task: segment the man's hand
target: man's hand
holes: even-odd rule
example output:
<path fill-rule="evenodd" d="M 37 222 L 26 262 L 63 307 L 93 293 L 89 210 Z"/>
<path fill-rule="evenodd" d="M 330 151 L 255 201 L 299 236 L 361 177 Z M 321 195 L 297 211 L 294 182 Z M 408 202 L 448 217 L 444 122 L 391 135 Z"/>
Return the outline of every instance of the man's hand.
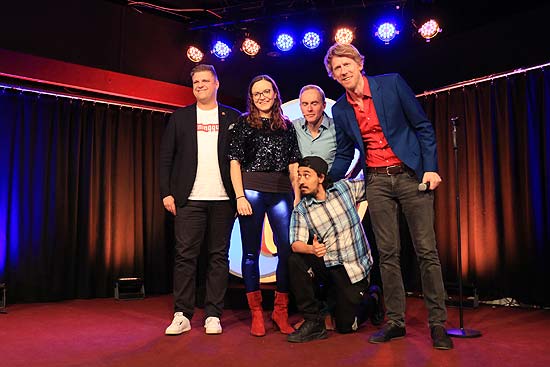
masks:
<path fill-rule="evenodd" d="M 163 198 L 163 204 L 166 210 L 173 214 L 175 217 L 176 213 L 176 209 L 175 200 L 173 196 L 170 195 Z"/>
<path fill-rule="evenodd" d="M 422 179 L 422 183 L 426 183 L 429 182 L 429 188 L 430 190 L 434 190 L 439 186 L 442 181 L 442 180 L 438 173 L 436 172 L 425 172 Z"/>
<path fill-rule="evenodd" d="M 313 254 L 318 257 L 323 257 L 326 253 L 326 245 L 325 247 L 324 243 L 320 243 L 317 238 L 317 237 L 316 233 L 313 238 L 313 242 L 312 246 Z"/>

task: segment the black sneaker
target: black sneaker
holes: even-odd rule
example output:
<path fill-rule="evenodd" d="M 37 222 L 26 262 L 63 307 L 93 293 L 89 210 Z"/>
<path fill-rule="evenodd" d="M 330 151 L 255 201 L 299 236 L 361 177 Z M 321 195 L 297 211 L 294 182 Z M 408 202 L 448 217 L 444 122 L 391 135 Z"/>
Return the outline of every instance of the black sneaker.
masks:
<path fill-rule="evenodd" d="M 431 337 L 433 341 L 433 346 L 435 349 L 446 350 L 453 349 L 453 342 L 447 334 L 446 329 L 441 325 L 438 325 L 431 327 Z"/>
<path fill-rule="evenodd" d="M 369 342 L 375 344 L 387 342 L 391 340 L 396 339 L 402 338 L 406 335 L 406 331 L 405 326 L 399 326 L 396 324 L 390 322 L 385 325 L 382 329 L 375 333 L 369 338 Z"/>
<path fill-rule="evenodd" d="M 328 338 L 325 326 L 324 318 L 319 320 L 305 320 L 303 324 L 296 331 L 292 333 L 287 336 L 287 342 L 299 343 Z"/>
<path fill-rule="evenodd" d="M 382 324 L 384 320 L 385 315 L 385 311 L 383 299 L 382 291 L 378 285 L 372 285 L 368 290 L 368 295 L 372 298 L 374 306 L 372 313 L 370 316 L 370 320 L 373 325 L 378 326 Z"/>

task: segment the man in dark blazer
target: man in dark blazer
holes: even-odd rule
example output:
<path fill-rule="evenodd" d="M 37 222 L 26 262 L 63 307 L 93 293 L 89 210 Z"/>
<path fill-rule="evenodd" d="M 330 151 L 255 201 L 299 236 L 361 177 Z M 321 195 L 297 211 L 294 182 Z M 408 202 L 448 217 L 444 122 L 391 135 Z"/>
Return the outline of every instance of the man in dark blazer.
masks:
<path fill-rule="evenodd" d="M 325 55 L 325 65 L 329 75 L 345 88 L 346 92 L 332 108 L 337 140 L 337 152 L 329 175 L 336 181 L 344 176 L 353 158 L 355 147 L 360 151 L 360 161 L 366 181 L 368 206 L 380 259 L 380 269 L 388 320 L 387 324 L 368 339 L 372 343 L 381 343 L 405 336 L 405 296 L 400 263 L 399 212 L 403 212 L 406 218 L 420 266 L 424 299 L 429 312 L 428 320 L 434 347 L 438 349 L 450 349 L 454 346 L 445 329 L 446 318 L 445 295 L 440 262 L 436 246 L 434 224 L 433 191 L 439 186 L 441 179 L 437 172 L 437 156 L 434 130 L 411 89 L 398 73 L 371 77 L 363 75 L 364 58 L 353 45 L 334 44 Z"/>
<path fill-rule="evenodd" d="M 192 69 L 191 75 L 196 103 L 177 110 L 173 113 L 163 135 L 160 150 L 160 189 L 164 207 L 175 216 L 174 226 L 175 234 L 174 283 L 173 287 L 175 312 L 172 322 L 164 332 L 168 335 L 178 335 L 191 329 L 190 321 L 193 316 L 195 303 L 195 282 L 198 258 L 203 241 L 208 252 L 208 263 L 206 277 L 205 314 L 205 334 L 220 334 L 222 330 L 220 321 L 228 278 L 228 246 L 235 216 L 235 195 L 231 184 L 227 154 L 229 139 L 228 126 L 239 118 L 240 112 L 217 102 L 218 78 L 213 66 L 201 64 Z"/>

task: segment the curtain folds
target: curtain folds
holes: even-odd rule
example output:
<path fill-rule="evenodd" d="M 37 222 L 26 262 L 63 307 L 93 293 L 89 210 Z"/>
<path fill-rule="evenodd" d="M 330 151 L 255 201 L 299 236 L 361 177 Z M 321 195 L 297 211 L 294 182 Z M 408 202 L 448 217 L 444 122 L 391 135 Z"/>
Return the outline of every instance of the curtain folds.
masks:
<path fill-rule="evenodd" d="M 170 290 L 172 246 L 171 237 L 165 239 L 165 215 L 159 195 L 157 167 L 160 138 L 168 116 L 162 113 L 11 90 L 0 91 L 0 152 L 1 158 L 0 199 L 0 279 L 7 282 L 10 301 L 42 301 L 72 298 L 105 297 L 113 294 L 114 281 L 119 277 L 130 276 L 145 277 L 148 292 L 166 292 Z"/>
<path fill-rule="evenodd" d="M 460 197 L 463 279 L 477 287 L 485 298 L 511 297 L 528 304 L 550 305 L 550 290 L 545 283 L 550 277 L 550 267 L 544 265 L 550 261 L 550 147 L 550 70 L 536 69 L 531 71 L 422 97 L 421 101 L 434 125 L 437 137 L 440 169 L 444 184 L 436 193 L 436 229 L 445 279 L 457 282 L 456 257 L 457 232 L 456 219 L 456 196 L 455 183 L 458 178 Z M 455 175 L 451 117 L 458 117 L 457 139 L 459 176 Z"/>

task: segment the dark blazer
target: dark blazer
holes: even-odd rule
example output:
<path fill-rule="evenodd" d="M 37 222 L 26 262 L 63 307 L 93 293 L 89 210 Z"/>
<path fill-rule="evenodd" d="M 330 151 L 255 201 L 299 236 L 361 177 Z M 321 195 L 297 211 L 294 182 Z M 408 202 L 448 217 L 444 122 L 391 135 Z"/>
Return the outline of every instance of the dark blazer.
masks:
<path fill-rule="evenodd" d="M 379 76 L 367 77 L 376 111 L 382 130 L 391 148 L 400 160 L 415 171 L 420 182 L 425 171 L 435 172 L 438 170 L 437 161 L 436 141 L 433 127 L 411 89 L 399 74 L 388 74 Z M 338 100 L 332 108 L 332 112 L 336 130 L 337 148 L 335 159 L 329 174 L 335 180 L 343 178 L 354 156 L 354 147 L 360 151 L 359 163 L 364 170 L 366 169 L 365 156 L 365 148 L 354 111 L 344 94 Z"/>
<path fill-rule="evenodd" d="M 176 206 L 180 207 L 185 205 L 193 187 L 196 178 L 198 153 L 196 124 L 197 120 L 196 103 L 177 110 L 172 114 L 162 138 L 160 149 L 160 190 L 161 198 L 171 195 L 175 198 Z M 240 115 L 239 111 L 228 106 L 218 103 L 219 119 L 218 152 L 218 162 L 224 187 L 229 197 L 234 200 L 234 193 L 230 178 L 229 161 L 227 157 L 230 135 L 228 131 L 229 125 L 237 120 Z"/>

